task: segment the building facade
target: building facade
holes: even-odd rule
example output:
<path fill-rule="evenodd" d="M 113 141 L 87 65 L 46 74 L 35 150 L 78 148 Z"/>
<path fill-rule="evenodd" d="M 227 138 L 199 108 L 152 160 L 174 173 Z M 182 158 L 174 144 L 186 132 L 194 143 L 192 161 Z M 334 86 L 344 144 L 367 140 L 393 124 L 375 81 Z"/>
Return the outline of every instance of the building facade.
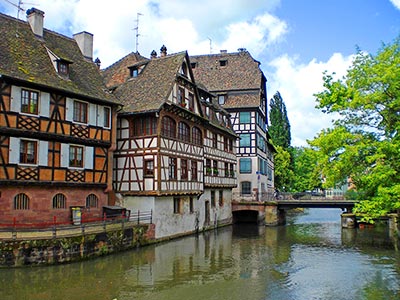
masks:
<path fill-rule="evenodd" d="M 102 217 L 102 207 L 109 204 L 109 193 L 112 189 L 112 147 L 115 142 L 115 127 L 113 123 L 118 105 L 113 95 L 106 93 L 98 66 L 92 61 L 93 35 L 86 32 L 79 33 L 70 38 L 43 28 L 44 12 L 33 8 L 27 11 L 27 23 L 0 13 L 0 30 L 2 38 L 0 45 L 0 133 L 0 218 L 2 223 L 21 223 L 28 224 L 54 222 L 71 222 L 72 207 L 80 208 L 87 219 Z"/>
<path fill-rule="evenodd" d="M 118 114 L 117 127 L 117 147 L 114 158 L 114 189 L 119 199 L 117 203 L 133 211 L 152 211 L 156 230 L 156 238 L 161 239 L 190 233 L 223 223 L 230 223 L 232 216 L 230 205 L 232 188 L 236 183 L 231 175 L 223 172 L 226 162 L 235 165 L 235 159 L 232 151 L 226 151 L 222 148 L 216 149 L 224 138 L 234 140 L 235 135 L 230 126 L 213 123 L 203 115 L 204 104 L 200 101 L 199 90 L 195 82 L 187 52 L 182 52 L 168 56 L 164 45 L 158 58 L 154 50 L 150 60 L 132 52 L 102 72 L 107 85 L 125 108 Z M 207 173 L 207 155 L 218 160 L 213 173 Z M 207 139 L 215 133 L 219 141 L 214 150 L 209 150 L 212 146 Z M 224 121 L 229 124 L 227 113 L 223 111 Z M 217 206 L 216 199 L 221 199 Z"/>
<path fill-rule="evenodd" d="M 275 150 L 270 141 L 270 137 L 267 131 L 267 100 L 266 79 L 260 68 L 260 63 L 252 58 L 249 52 L 244 49 L 240 49 L 235 53 L 229 53 L 222 51 L 218 54 L 191 56 L 191 64 L 196 81 L 205 86 L 209 91 L 217 96 L 218 102 L 230 115 L 234 130 L 238 137 L 237 146 L 237 176 L 238 184 L 232 193 L 235 200 L 264 200 L 272 198 L 274 187 L 274 164 L 273 155 Z"/>

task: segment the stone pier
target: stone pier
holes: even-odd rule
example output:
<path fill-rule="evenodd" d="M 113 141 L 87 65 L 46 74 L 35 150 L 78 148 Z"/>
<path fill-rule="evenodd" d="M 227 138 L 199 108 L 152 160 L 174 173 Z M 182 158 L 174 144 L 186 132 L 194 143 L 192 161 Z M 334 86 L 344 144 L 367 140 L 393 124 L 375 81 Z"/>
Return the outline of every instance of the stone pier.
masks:
<path fill-rule="evenodd" d="M 265 225 L 268 226 L 275 226 L 282 225 L 286 224 L 286 213 L 284 209 L 279 209 L 278 204 L 275 202 L 266 202 L 265 205 Z"/>
<path fill-rule="evenodd" d="M 352 229 L 356 228 L 357 223 L 355 214 L 346 212 L 341 214 L 341 224 L 342 228 L 345 228 Z"/>

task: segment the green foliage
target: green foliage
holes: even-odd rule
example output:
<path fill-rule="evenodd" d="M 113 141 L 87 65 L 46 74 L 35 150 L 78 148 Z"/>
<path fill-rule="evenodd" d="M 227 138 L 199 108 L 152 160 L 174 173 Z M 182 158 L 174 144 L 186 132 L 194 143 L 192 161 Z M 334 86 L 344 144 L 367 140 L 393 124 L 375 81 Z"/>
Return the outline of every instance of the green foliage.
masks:
<path fill-rule="evenodd" d="M 292 189 L 292 191 L 296 192 L 300 192 L 308 190 L 313 190 L 321 187 L 321 176 L 319 171 L 316 167 L 316 160 L 317 162 L 316 152 L 309 148 L 301 147 L 296 147 L 292 149 L 293 164 L 294 178 Z"/>
<path fill-rule="evenodd" d="M 294 175 L 291 166 L 291 157 L 290 152 L 285 149 L 281 146 L 275 146 L 277 151 L 274 157 L 274 162 L 275 168 L 274 172 L 275 178 L 275 187 L 283 191 L 287 191 L 291 189 L 292 183 L 294 179 Z"/>
<path fill-rule="evenodd" d="M 315 95 L 318 103 L 317 107 L 328 113 L 335 113 L 339 116 L 331 129 L 323 130 L 310 144 L 317 152 L 318 168 L 326 179 L 325 185 L 330 187 L 343 182 L 349 177 L 355 185 L 358 197 L 363 200 L 356 208 L 356 212 L 364 215 L 365 219 L 370 219 L 400 209 L 400 140 L 399 136 L 400 120 L 400 37 L 391 44 L 382 46 L 376 55 L 371 55 L 358 50 L 351 68 L 348 71 L 346 77 L 340 80 L 334 80 L 332 75 L 324 74 L 324 91 Z"/>
<path fill-rule="evenodd" d="M 270 101 L 270 108 L 269 117 L 270 125 L 268 129 L 269 134 L 270 134 L 272 139 L 275 146 L 280 146 L 287 150 L 291 144 L 291 139 L 290 124 L 287 115 L 286 107 L 284 102 L 279 92 L 276 92 L 272 99 Z"/>

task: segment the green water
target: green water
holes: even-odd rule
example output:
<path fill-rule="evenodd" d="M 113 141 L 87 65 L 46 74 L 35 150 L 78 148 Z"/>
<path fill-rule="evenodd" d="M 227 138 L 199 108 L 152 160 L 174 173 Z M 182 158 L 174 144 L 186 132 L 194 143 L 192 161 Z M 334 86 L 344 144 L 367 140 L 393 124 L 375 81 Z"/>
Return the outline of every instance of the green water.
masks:
<path fill-rule="evenodd" d="M 180 299 L 190 300 L 195 299 L 220 300 L 251 299 L 255 300 L 268 299 L 276 300 L 305 299 L 400 299 L 400 253 L 396 250 L 397 244 L 384 227 L 371 229 L 342 230 L 340 226 L 340 211 L 333 209 L 312 209 L 303 214 L 289 217 L 288 225 L 274 228 L 269 228 L 247 225 L 228 227 L 196 236 L 192 236 L 123 253 L 100 258 L 95 260 L 59 266 L 0 270 L 0 299 L 36 299 L 40 300 L 75 299 L 83 300 Z"/>

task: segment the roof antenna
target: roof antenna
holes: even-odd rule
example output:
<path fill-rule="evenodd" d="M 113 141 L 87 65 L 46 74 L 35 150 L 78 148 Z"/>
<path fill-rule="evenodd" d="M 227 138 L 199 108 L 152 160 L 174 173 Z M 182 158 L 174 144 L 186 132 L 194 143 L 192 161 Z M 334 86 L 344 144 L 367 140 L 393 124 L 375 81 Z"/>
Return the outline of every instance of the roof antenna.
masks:
<path fill-rule="evenodd" d="M 212 39 L 209 37 L 208 36 L 210 50 L 210 54 L 212 54 Z"/>
<path fill-rule="evenodd" d="M 22 8 L 23 3 L 24 4 L 30 4 L 35 5 L 34 3 L 30 3 L 24 2 L 20 0 L 18 1 L 18 5 L 8 0 L 4 0 L 13 6 L 17 8 L 17 19 L 19 19 L 19 14 L 22 10 L 24 13 L 25 9 Z"/>
<path fill-rule="evenodd" d="M 139 31 L 139 16 L 143 16 L 143 14 L 139 13 L 137 13 L 136 23 L 136 27 L 134 29 L 136 32 L 136 53 L 138 53 L 139 37 L 140 36 Z"/>

